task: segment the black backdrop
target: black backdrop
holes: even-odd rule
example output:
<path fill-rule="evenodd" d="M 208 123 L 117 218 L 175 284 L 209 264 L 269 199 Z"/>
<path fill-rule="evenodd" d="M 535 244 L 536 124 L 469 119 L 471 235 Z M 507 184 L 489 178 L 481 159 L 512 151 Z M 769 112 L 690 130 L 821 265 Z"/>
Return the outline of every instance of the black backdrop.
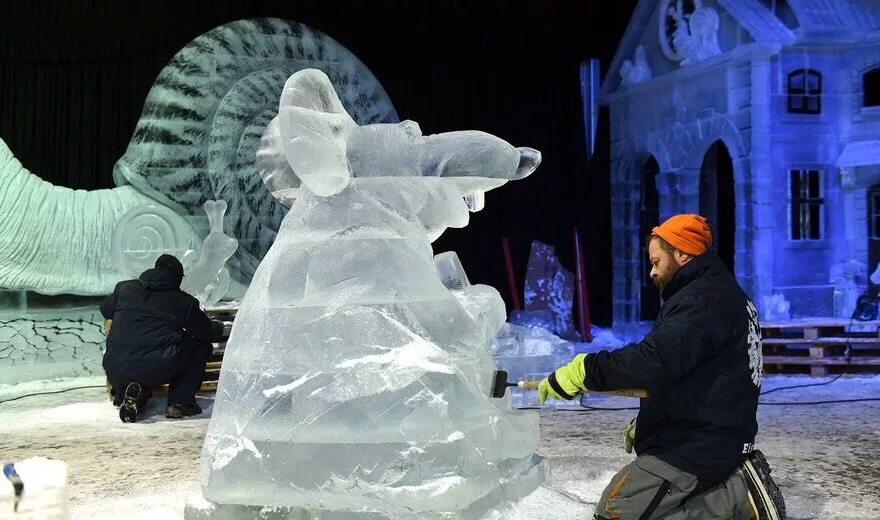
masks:
<path fill-rule="evenodd" d="M 543 151 L 543 163 L 533 176 L 486 194 L 486 210 L 473 215 L 468 228 L 448 231 L 434 245 L 435 252 L 457 250 L 471 281 L 496 286 L 510 305 L 500 237 L 508 236 L 521 292 L 530 245 L 534 238 L 555 246 L 564 266 L 573 270 L 572 228 L 579 228 L 585 248 L 593 322 L 610 323 L 611 284 L 610 219 L 607 123 L 601 130 L 597 155 L 590 164 L 586 159 L 579 74 L 582 59 L 600 57 L 605 72 L 636 1 L 548 0 L 531 2 L 503 0 L 390 1 L 225 1 L 5 0 L 0 4 L 0 136 L 26 168 L 51 183 L 76 189 L 112 188 L 111 168 L 125 150 L 151 84 L 164 64 L 191 39 L 218 25 L 241 18 L 271 16 L 299 21 L 325 32 L 357 55 L 372 71 L 389 94 L 401 118 L 418 121 L 425 134 L 475 128 L 495 134 L 516 146 L 530 146 Z"/>

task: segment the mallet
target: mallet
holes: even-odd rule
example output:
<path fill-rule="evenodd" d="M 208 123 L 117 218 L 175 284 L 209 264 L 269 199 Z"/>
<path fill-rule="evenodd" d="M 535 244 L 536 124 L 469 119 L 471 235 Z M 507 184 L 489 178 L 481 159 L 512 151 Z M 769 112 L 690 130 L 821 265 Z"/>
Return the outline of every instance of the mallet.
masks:
<path fill-rule="evenodd" d="M 507 387 L 517 387 L 533 391 L 538 389 L 539 381 L 533 380 L 525 380 L 511 383 L 507 381 L 508 375 L 507 371 L 501 370 L 496 370 L 494 374 L 491 397 L 494 398 L 500 398 L 504 397 Z M 595 392 L 591 391 L 590 393 L 616 396 L 642 398 L 646 398 L 649 396 L 647 389 L 622 389 L 618 390 Z"/>

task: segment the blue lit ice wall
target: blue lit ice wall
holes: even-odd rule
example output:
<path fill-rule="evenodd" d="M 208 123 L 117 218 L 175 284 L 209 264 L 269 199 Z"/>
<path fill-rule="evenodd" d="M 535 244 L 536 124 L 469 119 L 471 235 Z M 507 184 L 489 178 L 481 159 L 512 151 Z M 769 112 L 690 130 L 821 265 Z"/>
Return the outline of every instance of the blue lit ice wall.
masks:
<path fill-rule="evenodd" d="M 709 213 L 717 224 L 720 249 L 732 246 L 733 273 L 767 318 L 769 297 L 779 294 L 789 302 L 791 317 L 850 317 L 856 297 L 868 288 L 868 276 L 880 261 L 880 244 L 872 238 L 871 215 L 880 211 L 880 107 L 874 105 L 872 69 L 880 76 L 880 4 L 866 0 L 833 3 L 810 0 L 711 0 L 684 2 L 687 13 L 684 30 L 676 31 L 677 22 L 666 16 L 679 5 L 674 1 L 639 2 L 602 87 L 602 102 L 610 107 L 612 212 L 613 239 L 614 319 L 618 329 L 634 329 L 656 294 L 644 289 L 643 240 L 657 222 L 679 212 Z M 878 208 L 871 203 L 874 186 Z"/>

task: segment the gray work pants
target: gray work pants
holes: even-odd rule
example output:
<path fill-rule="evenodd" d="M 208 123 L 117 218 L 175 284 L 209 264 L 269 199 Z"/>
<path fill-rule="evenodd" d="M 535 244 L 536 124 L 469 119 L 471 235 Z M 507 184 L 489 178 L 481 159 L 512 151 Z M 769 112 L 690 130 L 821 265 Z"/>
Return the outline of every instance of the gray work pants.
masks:
<path fill-rule="evenodd" d="M 698 478 L 652 456 L 646 455 L 637 458 L 617 473 L 603 492 L 595 513 L 595 519 L 624 520 L 748 520 L 749 511 L 746 482 L 738 469 L 726 481 L 695 496 L 691 496 L 698 484 Z"/>

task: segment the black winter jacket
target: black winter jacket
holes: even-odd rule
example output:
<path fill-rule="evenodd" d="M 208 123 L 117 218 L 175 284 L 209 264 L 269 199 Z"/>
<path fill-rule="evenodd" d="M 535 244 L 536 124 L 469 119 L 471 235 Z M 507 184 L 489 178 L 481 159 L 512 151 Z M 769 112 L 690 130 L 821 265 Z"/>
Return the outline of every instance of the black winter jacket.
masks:
<path fill-rule="evenodd" d="M 677 271 L 663 291 L 664 304 L 651 332 L 641 341 L 618 349 L 587 356 L 585 362 L 585 387 L 596 391 L 641 387 L 649 389 L 650 397 L 642 400 L 636 426 L 635 450 L 640 455 L 652 455 L 707 482 L 720 483 L 733 473 L 753 444 L 757 429 L 756 412 L 762 374 L 761 335 L 755 307 L 717 256 L 710 252 L 696 257 Z"/>
<path fill-rule="evenodd" d="M 180 289 L 181 276 L 169 269 L 155 268 L 143 272 L 139 279 L 119 282 L 112 293 L 105 298 L 100 307 L 103 317 L 114 320 L 107 339 L 107 347 L 102 364 L 111 379 L 144 381 L 161 380 L 171 376 L 179 367 L 179 357 L 184 354 L 183 349 L 184 330 L 199 341 L 210 342 L 219 340 L 223 334 L 222 322 L 211 320 L 201 311 L 197 300 Z"/>

